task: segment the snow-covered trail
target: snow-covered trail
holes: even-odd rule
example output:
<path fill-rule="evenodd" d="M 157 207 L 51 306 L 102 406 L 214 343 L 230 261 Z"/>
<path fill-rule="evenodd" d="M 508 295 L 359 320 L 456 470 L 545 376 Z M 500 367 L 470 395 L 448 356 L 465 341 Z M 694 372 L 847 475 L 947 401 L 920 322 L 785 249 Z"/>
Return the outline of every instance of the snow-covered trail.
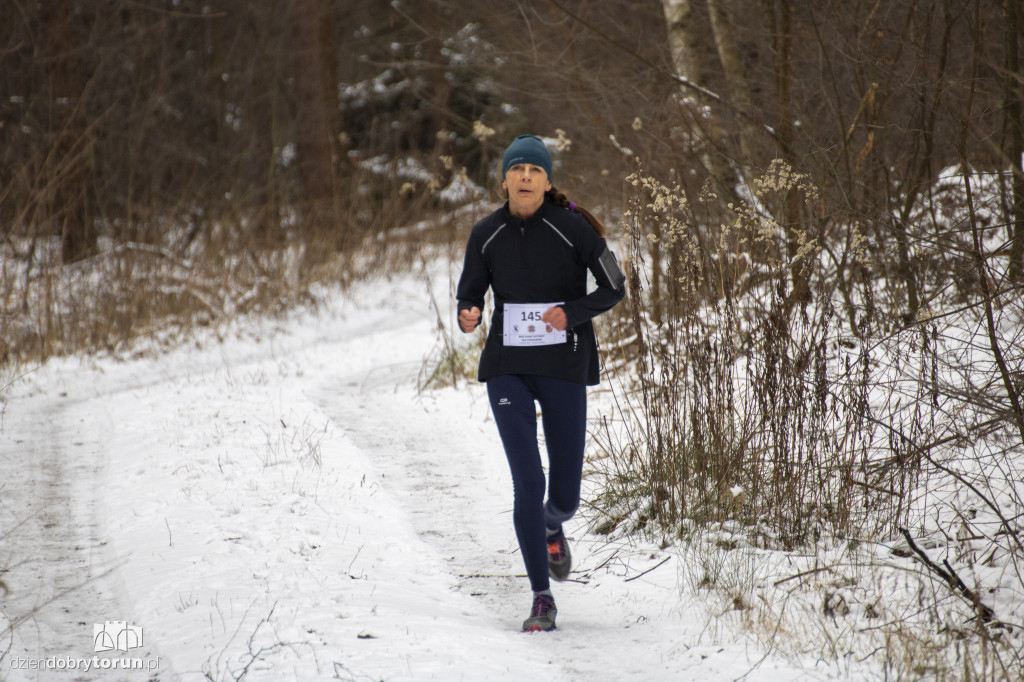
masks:
<path fill-rule="evenodd" d="M 0 628 L 14 618 L 19 641 L 43 658 L 66 654 L 63 642 L 92 640 L 94 622 L 104 622 L 104 615 L 122 610 L 114 579 L 117 568 L 105 551 L 102 484 L 105 474 L 105 460 L 96 457 L 96 431 L 107 427 L 103 414 L 90 423 L 74 416 L 84 408 L 80 400 L 59 391 L 55 396 L 39 399 L 31 420 L 12 420 L 4 430 L 5 445 L 0 463 L 0 532 L 3 551 L 0 563 L 7 585 Z M 102 671 L 77 671 L 76 680 L 104 680 Z M 1 670 L 0 679 L 9 671 Z"/>
<path fill-rule="evenodd" d="M 414 278 L 367 283 L 330 302 L 319 313 L 241 330 L 209 342 L 128 359 L 56 360 L 27 375 L 9 390 L 0 439 L 0 561 L 10 593 L 0 593 L 0 611 L 14 620 L 40 606 L 0 649 L 0 680 L 488 680 L 733 680 L 756 668 L 756 679 L 815 679 L 802 671 L 739 645 L 718 645 L 683 600 L 678 556 L 649 545 L 613 544 L 584 533 L 585 519 L 574 519 L 576 581 L 555 586 L 560 628 L 552 633 L 526 635 L 518 632 L 530 599 L 511 524 L 511 484 L 482 386 L 417 394 L 414 384 L 423 359 L 436 341 L 426 284 Z M 144 647 L 95 654 L 94 626 L 120 620 L 145 631 Z M 111 670 L 127 658 L 139 660 L 142 670 Z"/>
<path fill-rule="evenodd" d="M 441 559 L 453 581 L 454 593 L 483 604 L 500 639 L 527 645 L 523 663 L 552 661 L 552 670 L 536 670 L 540 675 L 525 679 L 512 673 L 507 679 L 611 680 L 658 679 L 658 656 L 653 650 L 664 647 L 666 653 L 678 645 L 677 633 L 647 632 L 643 624 L 663 617 L 663 601 L 649 600 L 649 584 L 638 594 L 597 589 L 602 577 L 586 574 L 586 569 L 606 560 L 610 551 L 595 539 L 576 546 L 578 581 L 553 586 L 560 607 L 559 630 L 538 637 L 517 632 L 528 612 L 531 596 L 517 547 L 511 517 L 511 480 L 482 385 L 472 385 L 457 392 L 446 391 L 417 394 L 410 379 L 419 371 L 424 349 L 411 337 L 425 338 L 424 330 L 410 328 L 394 332 L 412 336 L 380 345 L 387 357 L 367 375 L 361 370 L 343 377 L 325 376 L 310 392 L 325 411 L 371 460 L 385 485 L 431 554 Z M 674 574 L 668 569 L 669 586 L 661 585 L 665 598 L 674 593 Z M 579 536 L 582 530 L 579 519 L 569 527 Z M 639 564 L 652 561 L 647 555 L 633 558 Z M 482 670 L 464 679 L 485 679 Z M 379 345 L 380 338 L 370 337 L 365 342 Z M 495 652 L 484 649 L 480 652 L 487 659 Z M 338 385 L 360 390 L 338 391 Z M 393 354 L 419 348 L 405 356 Z M 450 612 L 455 604 L 440 606 Z"/>

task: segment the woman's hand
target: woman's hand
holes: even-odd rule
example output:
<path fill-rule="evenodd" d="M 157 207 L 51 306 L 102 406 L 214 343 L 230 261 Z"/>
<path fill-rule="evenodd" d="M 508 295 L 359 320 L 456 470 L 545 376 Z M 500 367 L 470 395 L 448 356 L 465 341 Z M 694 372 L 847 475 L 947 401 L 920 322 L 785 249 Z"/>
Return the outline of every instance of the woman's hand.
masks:
<path fill-rule="evenodd" d="M 474 331 L 480 321 L 481 314 L 480 309 L 474 306 L 472 309 L 461 309 L 458 314 L 459 324 L 462 331 L 468 333 Z"/>
<path fill-rule="evenodd" d="M 562 331 L 566 329 L 567 324 L 567 320 L 565 312 L 560 306 L 556 306 L 549 309 L 542 315 L 541 320 L 549 324 L 557 330 Z"/>

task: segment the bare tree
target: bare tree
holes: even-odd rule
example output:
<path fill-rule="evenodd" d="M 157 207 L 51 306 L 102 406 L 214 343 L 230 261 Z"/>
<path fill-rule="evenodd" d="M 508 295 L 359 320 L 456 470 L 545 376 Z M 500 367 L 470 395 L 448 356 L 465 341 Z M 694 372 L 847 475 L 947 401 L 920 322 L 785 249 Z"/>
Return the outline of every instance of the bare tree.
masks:
<path fill-rule="evenodd" d="M 1013 0 L 1003 0 L 1005 56 L 1005 105 L 1006 151 L 1012 176 L 1011 183 L 1008 235 L 1011 242 L 1010 255 L 1009 278 L 1016 283 L 1024 282 L 1024 78 L 1021 74 L 1020 46 L 1021 34 L 1024 29 L 1024 15 L 1019 4 Z"/>
<path fill-rule="evenodd" d="M 310 206 L 331 198 L 336 179 L 337 139 L 331 124 L 332 113 L 337 109 L 335 87 L 331 83 L 331 77 L 337 77 L 330 29 L 332 8 L 329 0 L 291 0 L 293 72 L 295 87 L 295 132 L 299 171 L 303 198 Z"/>
<path fill-rule="evenodd" d="M 737 27 L 732 17 L 739 11 L 739 5 L 733 0 L 707 0 L 707 6 L 714 43 L 721 66 L 727 88 L 728 96 L 742 116 L 736 117 L 739 157 L 733 161 L 741 167 L 757 166 L 758 160 L 756 156 L 754 139 L 760 130 L 756 122 L 753 98 L 744 63 L 740 53 L 740 46 L 735 34 Z"/>
<path fill-rule="evenodd" d="M 698 47 L 699 42 L 694 9 L 690 0 L 662 0 L 668 34 L 668 46 L 675 73 L 681 78 L 700 85 L 704 81 L 702 64 Z"/>
<path fill-rule="evenodd" d="M 794 0 L 776 0 L 769 13 L 773 50 L 775 57 L 775 81 L 776 115 L 774 126 L 778 134 L 778 152 L 789 168 L 797 168 L 801 165 L 798 161 L 795 146 L 795 125 L 796 115 L 792 100 L 794 74 L 793 65 L 793 22 Z M 791 291 L 789 300 L 799 303 L 806 303 L 811 297 L 810 278 L 811 257 L 803 252 L 810 231 L 807 225 L 800 226 L 800 203 L 796 189 L 791 187 L 786 193 L 783 202 L 781 223 L 786 232 L 787 252 L 790 264 Z"/>
<path fill-rule="evenodd" d="M 41 4 L 43 31 L 43 58 L 47 74 L 47 84 L 50 105 L 48 127 L 50 148 L 40 170 L 40 194 L 38 219 L 41 226 L 51 225 L 61 237 L 61 256 L 65 263 L 73 262 L 89 255 L 95 249 L 96 237 L 91 209 L 91 182 L 88 176 L 92 144 L 83 116 L 86 85 L 80 55 L 82 43 L 76 31 L 75 21 L 82 18 L 70 0 L 58 0 Z"/>

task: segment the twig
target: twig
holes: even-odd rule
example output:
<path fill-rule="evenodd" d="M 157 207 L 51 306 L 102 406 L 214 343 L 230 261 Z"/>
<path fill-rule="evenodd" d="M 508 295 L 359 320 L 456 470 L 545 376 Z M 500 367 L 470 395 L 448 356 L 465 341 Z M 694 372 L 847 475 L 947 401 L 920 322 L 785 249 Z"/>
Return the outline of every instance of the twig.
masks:
<path fill-rule="evenodd" d="M 673 557 L 669 556 L 656 565 L 649 569 L 635 576 L 626 579 L 624 582 L 629 582 L 638 579 L 660 567 L 669 561 Z"/>
<path fill-rule="evenodd" d="M 584 572 L 591 573 L 599 570 L 609 564 L 613 559 L 617 558 L 619 550 L 615 549 L 607 558 L 594 568 L 588 569 Z"/>
<path fill-rule="evenodd" d="M 826 566 L 804 571 L 798 573 L 776 581 L 772 584 L 776 587 L 791 580 L 802 578 L 807 576 L 831 570 L 833 566 Z"/>
<path fill-rule="evenodd" d="M 907 541 L 911 549 L 922 561 L 928 568 L 938 575 L 956 592 L 971 604 L 977 612 L 980 619 L 986 624 L 994 620 L 995 615 L 993 610 L 981 602 L 979 596 L 962 581 L 950 565 L 948 560 L 944 560 L 945 569 L 933 562 L 927 555 L 914 541 L 907 529 L 900 527 L 899 530 Z"/>
<path fill-rule="evenodd" d="M 910 460 L 918 456 L 924 457 L 933 467 L 950 476 L 973 492 L 996 516 L 999 520 L 1002 528 L 1020 551 L 1024 554 L 1024 543 L 1012 526 L 1000 507 L 994 500 L 984 494 L 967 477 L 940 463 L 932 456 L 930 449 L 956 440 L 961 434 L 955 434 L 951 436 L 920 445 L 907 437 L 890 423 L 882 420 L 869 413 L 864 418 L 886 431 L 903 439 L 913 447 L 907 451 L 905 458 Z M 988 426 L 1002 421 L 1001 416 L 982 423 L 977 426 Z M 848 408 L 851 408 L 844 399 L 837 394 L 833 394 L 834 398 Z"/>

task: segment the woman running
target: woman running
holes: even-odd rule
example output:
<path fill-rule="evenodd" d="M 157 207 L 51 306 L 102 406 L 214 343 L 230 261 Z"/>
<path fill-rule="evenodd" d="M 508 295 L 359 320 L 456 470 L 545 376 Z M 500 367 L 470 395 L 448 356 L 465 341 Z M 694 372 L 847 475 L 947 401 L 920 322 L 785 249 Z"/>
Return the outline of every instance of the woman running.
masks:
<path fill-rule="evenodd" d="M 517 137 L 503 153 L 501 176 L 508 203 L 473 226 L 457 291 L 459 324 L 463 332 L 472 332 L 480 323 L 487 288 L 493 291 L 494 307 L 489 334 L 480 359 L 478 379 L 486 383 L 491 406 L 512 474 L 514 495 L 513 522 L 533 594 L 530 616 L 523 622 L 523 631 L 554 630 L 556 611 L 548 577 L 565 581 L 571 569 L 571 554 L 562 526 L 578 509 L 586 431 L 586 386 L 599 383 L 599 359 L 592 319 L 616 305 L 625 296 L 624 277 L 604 238 L 604 226 L 590 213 L 571 202 L 551 185 L 552 158 L 542 140 L 529 134 Z M 545 477 L 537 437 L 536 403 L 540 405 L 549 466 L 548 481 Z M 598 288 L 587 293 L 587 271 L 594 275 Z"/>

